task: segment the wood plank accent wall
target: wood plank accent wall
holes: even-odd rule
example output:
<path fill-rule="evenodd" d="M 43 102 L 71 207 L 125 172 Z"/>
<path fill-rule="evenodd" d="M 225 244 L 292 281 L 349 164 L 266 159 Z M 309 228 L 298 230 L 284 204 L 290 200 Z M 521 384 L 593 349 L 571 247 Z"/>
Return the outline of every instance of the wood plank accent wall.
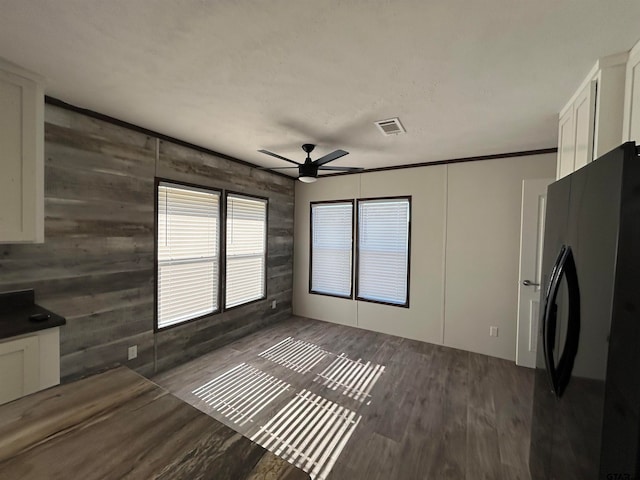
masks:
<path fill-rule="evenodd" d="M 132 130 L 47 104 L 45 115 L 45 243 L 38 245 L 0 245 L 0 291 L 34 287 L 38 303 L 66 317 L 68 324 L 61 329 L 61 375 L 66 381 L 122 362 L 144 374 L 162 371 L 291 315 L 293 263 L 294 181 L 289 179 L 152 137 Z M 267 299 L 175 328 L 154 334 L 154 176 L 269 197 Z M 127 362 L 127 346 L 138 344 L 138 358 Z M 271 310 L 271 300 L 277 300 L 277 309 Z"/>

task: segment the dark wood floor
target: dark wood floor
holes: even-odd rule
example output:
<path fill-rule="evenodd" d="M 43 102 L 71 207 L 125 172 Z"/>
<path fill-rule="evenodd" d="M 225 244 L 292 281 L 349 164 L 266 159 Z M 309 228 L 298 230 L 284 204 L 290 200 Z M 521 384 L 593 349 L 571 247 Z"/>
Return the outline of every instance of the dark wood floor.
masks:
<path fill-rule="evenodd" d="M 335 480 L 487 479 L 494 480 L 529 479 L 527 464 L 528 458 L 533 372 L 504 360 L 373 332 L 308 319 L 292 318 L 160 375 L 152 379 L 187 402 L 293 462 L 312 473 L 316 449 L 326 468 L 314 477 Z M 322 436 L 331 438 L 322 448 Z M 336 421 L 335 425 L 324 422 L 330 417 Z M 340 443 L 347 441 L 340 454 Z"/>

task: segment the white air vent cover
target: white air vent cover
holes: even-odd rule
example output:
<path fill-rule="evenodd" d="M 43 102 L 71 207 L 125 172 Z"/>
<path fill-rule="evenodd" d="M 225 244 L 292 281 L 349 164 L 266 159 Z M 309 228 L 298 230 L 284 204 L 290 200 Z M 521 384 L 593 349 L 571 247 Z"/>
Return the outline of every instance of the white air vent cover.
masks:
<path fill-rule="evenodd" d="M 401 134 L 402 133 L 406 133 L 406 132 L 398 117 L 389 119 L 377 121 L 375 123 L 376 125 L 385 136 Z"/>

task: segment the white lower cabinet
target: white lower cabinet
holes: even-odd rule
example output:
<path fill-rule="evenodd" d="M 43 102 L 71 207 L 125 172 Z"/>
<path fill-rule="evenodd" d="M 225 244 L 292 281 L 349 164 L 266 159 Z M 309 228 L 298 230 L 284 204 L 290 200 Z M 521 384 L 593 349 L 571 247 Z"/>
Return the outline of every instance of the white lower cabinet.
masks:
<path fill-rule="evenodd" d="M 38 336 L 31 336 L 27 337 L 11 340 L 0 343 L 0 405 L 23 396 L 34 392 L 38 389 L 39 381 L 39 369 Z"/>
<path fill-rule="evenodd" d="M 59 328 L 57 327 L 16 337 L 0 340 L 0 405 L 37 391 L 59 384 L 60 380 Z"/>

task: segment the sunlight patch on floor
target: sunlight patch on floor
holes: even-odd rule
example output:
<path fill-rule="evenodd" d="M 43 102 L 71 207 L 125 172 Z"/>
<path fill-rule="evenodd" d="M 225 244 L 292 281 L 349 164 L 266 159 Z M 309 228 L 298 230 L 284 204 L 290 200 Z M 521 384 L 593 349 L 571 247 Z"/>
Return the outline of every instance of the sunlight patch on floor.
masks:
<path fill-rule="evenodd" d="M 271 402 L 291 386 L 287 383 L 244 363 L 242 363 L 192 391 L 192 393 L 202 400 L 215 410 L 230 420 L 242 426 L 251 420 Z"/>
<path fill-rule="evenodd" d="M 314 479 L 325 480 L 361 419 L 355 412 L 328 400 L 305 389 L 300 392 L 258 431 L 251 439 L 275 454 L 307 472 Z"/>
<path fill-rule="evenodd" d="M 362 363 L 360 359 L 355 361 L 348 358 L 345 354 L 341 354 L 326 368 L 316 377 L 315 381 L 322 381 L 324 386 L 333 390 L 343 389 L 343 394 L 362 402 L 367 400 L 367 404 L 370 404 L 370 392 L 377 381 L 384 371 L 385 366 L 368 362 Z"/>
<path fill-rule="evenodd" d="M 259 356 L 270 360 L 294 371 L 300 373 L 307 373 L 325 357 L 329 353 L 318 346 L 310 343 L 288 337 L 282 341 L 259 354 Z"/>

